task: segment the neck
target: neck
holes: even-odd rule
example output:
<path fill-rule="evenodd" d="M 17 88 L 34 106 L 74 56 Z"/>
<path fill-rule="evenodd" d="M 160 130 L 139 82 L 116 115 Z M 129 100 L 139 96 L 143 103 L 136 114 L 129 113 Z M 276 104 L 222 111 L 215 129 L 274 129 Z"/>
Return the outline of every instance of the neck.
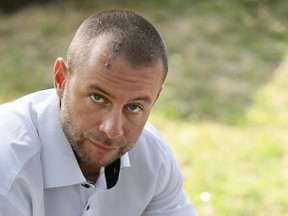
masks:
<path fill-rule="evenodd" d="M 95 183 L 98 179 L 100 173 L 100 169 L 102 168 L 93 166 L 86 164 L 88 163 L 81 162 L 79 163 L 78 161 L 81 170 L 83 174 L 87 181 L 90 181 Z"/>

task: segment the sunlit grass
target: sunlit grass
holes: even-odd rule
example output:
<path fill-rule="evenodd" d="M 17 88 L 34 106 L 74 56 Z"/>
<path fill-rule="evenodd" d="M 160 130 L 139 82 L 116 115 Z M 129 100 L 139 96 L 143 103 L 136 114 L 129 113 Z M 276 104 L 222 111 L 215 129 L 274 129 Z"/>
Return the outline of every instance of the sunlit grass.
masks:
<path fill-rule="evenodd" d="M 247 126 L 243 127 L 228 126 L 214 123 L 199 123 L 191 124 L 178 121 L 173 121 L 157 117 L 157 114 L 153 114 L 151 120 L 163 133 L 165 138 L 169 141 L 171 147 L 178 161 L 184 176 L 184 187 L 190 199 L 195 205 L 200 215 L 270 215 L 271 211 L 275 215 L 285 215 L 288 209 L 288 202 L 285 193 L 281 188 L 288 188 L 288 157 L 288 150 L 286 146 L 288 139 L 286 129 L 272 126 L 256 127 Z M 205 194 L 210 194 L 205 200 Z"/>

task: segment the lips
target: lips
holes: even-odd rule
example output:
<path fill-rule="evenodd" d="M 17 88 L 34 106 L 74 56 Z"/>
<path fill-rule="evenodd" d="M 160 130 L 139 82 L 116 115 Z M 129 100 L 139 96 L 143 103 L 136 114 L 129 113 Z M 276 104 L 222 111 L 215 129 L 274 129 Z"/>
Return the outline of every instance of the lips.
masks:
<path fill-rule="evenodd" d="M 93 145 L 94 146 L 100 150 L 103 151 L 107 152 L 111 152 L 117 150 L 118 148 L 113 146 L 109 146 L 104 144 L 101 144 L 92 140 L 89 140 Z"/>

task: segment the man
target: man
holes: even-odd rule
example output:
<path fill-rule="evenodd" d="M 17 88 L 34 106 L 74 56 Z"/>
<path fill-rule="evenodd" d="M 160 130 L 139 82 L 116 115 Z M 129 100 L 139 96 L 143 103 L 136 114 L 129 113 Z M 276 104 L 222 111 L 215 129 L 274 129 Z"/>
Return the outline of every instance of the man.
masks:
<path fill-rule="evenodd" d="M 182 189 L 182 177 L 169 149 L 156 130 L 147 121 L 149 114 L 161 91 L 168 69 L 166 48 L 159 34 L 151 24 L 135 13 L 121 10 L 113 10 L 99 13 L 85 20 L 76 33 L 67 53 L 67 63 L 61 58 L 57 59 L 54 68 L 53 79 L 55 89 L 36 92 L 0 107 L 0 180 L 0 216 L 77 216 L 82 215 L 105 216 L 191 216 L 195 214 Z"/>

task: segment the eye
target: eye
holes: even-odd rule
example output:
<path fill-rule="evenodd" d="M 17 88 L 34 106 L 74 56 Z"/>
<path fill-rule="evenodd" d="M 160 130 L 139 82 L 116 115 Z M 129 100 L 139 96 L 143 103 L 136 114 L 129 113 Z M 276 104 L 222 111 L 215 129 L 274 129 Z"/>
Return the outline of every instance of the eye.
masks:
<path fill-rule="evenodd" d="M 104 103 L 105 100 L 104 99 L 101 95 L 95 94 L 94 94 L 90 96 L 93 101 L 97 103 Z"/>
<path fill-rule="evenodd" d="M 140 106 L 135 104 L 130 104 L 132 105 L 127 105 L 127 110 L 134 113 L 138 113 L 142 111 L 144 109 Z"/>

